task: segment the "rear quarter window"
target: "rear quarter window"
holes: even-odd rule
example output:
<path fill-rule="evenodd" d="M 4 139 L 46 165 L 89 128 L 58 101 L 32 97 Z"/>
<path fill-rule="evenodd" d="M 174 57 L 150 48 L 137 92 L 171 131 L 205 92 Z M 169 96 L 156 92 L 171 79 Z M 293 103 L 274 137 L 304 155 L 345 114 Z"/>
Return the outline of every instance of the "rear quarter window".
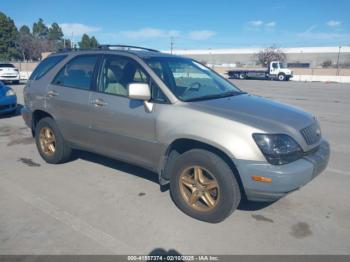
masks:
<path fill-rule="evenodd" d="M 45 74 L 61 61 L 68 56 L 66 55 L 61 55 L 57 56 L 52 56 L 45 59 L 37 66 L 31 75 L 29 79 L 30 80 L 37 80 L 44 76 Z"/>

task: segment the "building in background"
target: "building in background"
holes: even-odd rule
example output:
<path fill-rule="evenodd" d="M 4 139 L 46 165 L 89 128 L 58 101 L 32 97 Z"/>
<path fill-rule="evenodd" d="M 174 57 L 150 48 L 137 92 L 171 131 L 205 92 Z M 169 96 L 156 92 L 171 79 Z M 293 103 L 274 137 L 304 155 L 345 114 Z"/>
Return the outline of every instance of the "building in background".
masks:
<path fill-rule="evenodd" d="M 281 50 L 286 54 L 288 67 L 301 68 L 308 68 L 337 67 L 338 65 L 343 68 L 350 68 L 350 46 L 345 46 L 341 47 L 311 47 L 289 48 L 282 48 Z M 262 48 L 243 48 L 239 49 L 218 49 L 196 50 L 174 50 L 173 54 L 181 55 L 190 57 L 204 63 L 215 66 L 238 67 L 258 67 L 257 62 L 255 59 L 254 55 L 259 52 Z"/>

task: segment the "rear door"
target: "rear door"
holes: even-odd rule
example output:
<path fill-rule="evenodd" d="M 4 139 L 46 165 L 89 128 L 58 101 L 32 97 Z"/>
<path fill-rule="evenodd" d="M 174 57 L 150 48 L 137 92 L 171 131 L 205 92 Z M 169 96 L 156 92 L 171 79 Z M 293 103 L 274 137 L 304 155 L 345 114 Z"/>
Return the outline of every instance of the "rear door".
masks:
<path fill-rule="evenodd" d="M 134 82 L 150 83 L 150 78 L 136 61 L 126 56 L 112 55 L 106 55 L 103 59 L 99 73 L 96 92 L 92 93 L 91 100 L 91 107 L 93 111 L 90 117 L 95 148 L 99 153 L 152 168 L 158 160 L 158 154 L 157 153 L 160 149 L 156 140 L 156 121 L 155 112 L 146 112 L 143 101 L 135 100 L 130 100 L 127 95 L 127 85 Z"/>
<path fill-rule="evenodd" d="M 89 127 L 90 121 L 89 119 L 91 111 L 90 101 L 91 89 L 94 82 L 93 81 L 98 62 L 99 55 L 78 55 L 68 62 L 59 72 L 55 77 L 53 81 L 48 87 L 46 97 L 48 111 L 52 112 L 59 127 L 65 138 L 66 139 L 76 145 L 86 148 L 90 148 L 91 145 L 90 140 L 91 136 Z"/>

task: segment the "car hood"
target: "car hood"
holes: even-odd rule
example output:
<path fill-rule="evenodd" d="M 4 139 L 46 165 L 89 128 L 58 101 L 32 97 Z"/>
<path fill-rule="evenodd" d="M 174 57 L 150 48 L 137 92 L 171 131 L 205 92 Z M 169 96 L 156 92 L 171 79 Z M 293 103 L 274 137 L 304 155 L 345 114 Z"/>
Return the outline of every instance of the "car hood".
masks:
<path fill-rule="evenodd" d="M 228 118 L 229 119 L 247 124 L 267 131 L 278 132 L 277 125 L 281 130 L 290 129 L 299 130 L 309 125 L 315 121 L 314 117 L 312 115 L 301 110 L 293 107 L 260 97 L 248 94 L 242 94 L 235 96 L 224 98 L 194 102 L 190 103 L 190 107 L 212 114 Z"/>

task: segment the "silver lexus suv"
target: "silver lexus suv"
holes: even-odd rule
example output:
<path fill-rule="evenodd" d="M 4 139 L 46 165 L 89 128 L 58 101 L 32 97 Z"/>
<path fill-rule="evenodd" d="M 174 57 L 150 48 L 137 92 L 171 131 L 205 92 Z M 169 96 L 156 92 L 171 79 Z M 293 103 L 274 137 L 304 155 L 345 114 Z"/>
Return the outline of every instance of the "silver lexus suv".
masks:
<path fill-rule="evenodd" d="M 24 90 L 25 106 L 22 111 L 23 118 L 32 131 L 39 153 L 46 162 L 56 164 L 68 161 L 74 149 L 86 150 L 144 167 L 155 172 L 161 185 L 170 184 L 170 193 L 175 204 L 185 213 L 197 219 L 213 223 L 221 222 L 236 209 L 242 199 L 258 201 L 274 201 L 301 187 L 317 176 L 327 165 L 330 153 L 329 144 L 322 138 L 319 124 L 315 117 L 301 110 L 243 92 L 210 69 L 191 59 L 158 52 L 150 49 L 120 45 L 114 46 L 102 46 L 95 50 L 64 50 L 51 55 L 40 63 L 31 76 Z"/>

